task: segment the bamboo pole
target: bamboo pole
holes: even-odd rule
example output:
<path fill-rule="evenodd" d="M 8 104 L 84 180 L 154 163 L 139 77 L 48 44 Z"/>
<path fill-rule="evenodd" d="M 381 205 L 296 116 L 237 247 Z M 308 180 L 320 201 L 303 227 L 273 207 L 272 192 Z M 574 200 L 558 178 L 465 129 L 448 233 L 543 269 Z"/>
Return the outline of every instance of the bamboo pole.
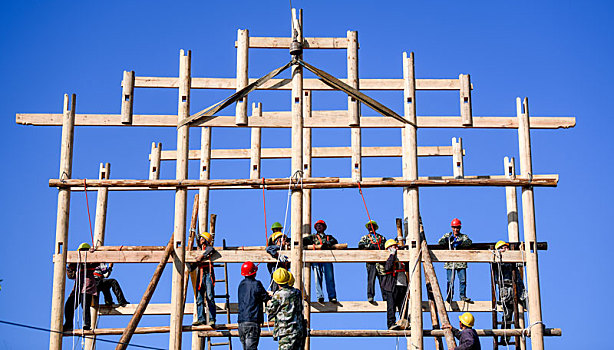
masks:
<path fill-rule="evenodd" d="M 197 193 L 194 197 L 193 208 L 191 218 L 190 228 L 188 242 L 186 249 L 188 251 L 192 251 L 193 246 L 196 235 L 197 224 L 198 214 L 198 199 L 199 195 Z M 189 282 L 188 277 L 189 279 L 190 272 L 186 268 L 184 272 L 183 297 L 184 302 L 183 305 L 183 313 L 185 313 L 185 302 L 187 298 L 187 289 Z"/>
<path fill-rule="evenodd" d="M 187 188 L 177 188 L 175 196 L 174 226 L 173 263 L 171 306 L 169 349 L 180 350 L 182 341 L 182 333 L 181 329 L 183 317 L 183 282 L 185 263 L 185 247 L 187 192 Z M 188 117 L 190 113 L 190 101 L 191 51 L 184 52 L 182 49 L 180 55 L 180 76 L 178 116 L 178 122 Z M 188 171 L 189 131 L 189 126 L 185 125 L 177 128 L 177 156 L 176 179 L 179 181 L 187 179 Z"/>
<path fill-rule="evenodd" d="M 108 188 L 99 188 L 97 191 L 97 201 L 95 218 L 94 237 L 94 246 L 97 247 L 104 245 L 105 236 L 106 220 L 108 197 Z M 109 179 L 110 175 L 110 163 L 105 164 L 101 163 L 99 173 L 99 179 Z M 98 316 L 98 307 L 93 305 L 90 309 L 92 324 L 92 329 L 97 328 Z M 95 350 L 95 337 L 85 339 L 85 349 L 90 350 Z"/>
<path fill-rule="evenodd" d="M 438 281 L 432 262 L 430 252 L 426 240 L 423 240 L 421 244 L 422 250 L 422 257 L 424 260 L 423 269 L 424 267 L 425 276 L 427 276 L 430 283 L 437 311 L 441 320 L 442 324 L 450 324 Z M 456 344 L 454 337 L 450 329 L 444 329 L 443 334 L 446 340 L 447 348 L 451 350 L 455 348 Z"/>
<path fill-rule="evenodd" d="M 253 127 L 251 130 L 251 137 L 250 160 L 250 179 L 259 179 L 261 176 L 261 128 Z M 261 117 L 262 115 L 262 103 L 252 103 L 252 116 Z"/>
<path fill-rule="evenodd" d="M 410 296 L 410 321 L 411 329 L 423 329 L 423 316 L 421 311 L 422 293 L 422 283 L 420 254 L 419 207 L 419 191 L 417 187 L 405 187 L 403 191 L 404 217 L 408 224 L 408 234 L 407 243 L 410 253 L 410 266 L 416 266 L 416 270 L 410 282 L 409 290 Z M 404 152 L 403 163 L 403 180 L 413 181 L 418 179 L 417 136 L 417 128 L 411 124 L 406 124 L 402 140 Z M 408 56 L 404 51 L 403 56 L 404 98 L 404 117 L 411 123 L 416 124 L 415 89 L 415 79 L 414 56 L 413 52 Z M 423 337 L 421 332 L 414 332 L 407 346 L 408 350 L 416 348 L 423 350 Z"/>
<path fill-rule="evenodd" d="M 303 128 L 303 177 L 312 177 L 312 132 L 311 128 Z M 304 316 L 308 326 L 310 328 L 311 316 L 311 310 L 310 306 L 311 298 L 311 272 L 310 263 L 305 263 L 303 270 L 303 288 L 304 310 Z M 311 191 L 313 190 L 308 189 L 303 191 L 303 237 L 311 233 L 312 211 L 312 200 Z M 307 119 L 311 118 L 312 112 L 312 95 L 310 90 L 303 90 L 303 118 Z M 305 350 L 310 350 L 310 336 L 305 339 Z M 319 249 L 314 245 L 309 245 L 303 249 Z"/>
<path fill-rule="evenodd" d="M 295 62 L 292 66 L 292 155 L 291 165 L 292 173 L 302 177 L 303 157 L 303 74 L 302 66 Z M 297 283 L 297 288 L 303 291 L 303 246 L 302 242 L 303 222 L 303 189 L 299 187 L 291 190 L 291 240 L 292 244 L 291 251 L 291 269 Z M 297 40 L 302 43 L 302 10 L 297 18 L 296 9 L 292 9 L 293 28 L 297 33 Z M 302 58 L 301 54 L 298 58 Z"/>
<path fill-rule="evenodd" d="M 540 293 L 536 232 L 534 198 L 533 188 L 530 186 L 524 186 L 522 192 L 523 226 L 524 230 L 526 263 L 528 291 L 529 314 L 530 326 L 532 332 L 531 343 L 533 350 L 544 350 L 543 332 L 544 326 L 542 322 L 541 299 Z M 528 104 L 527 97 L 522 102 L 520 98 L 517 98 L 517 108 L 519 147 L 519 151 L 521 170 L 521 175 L 530 178 L 533 172 L 532 170 L 530 128 Z"/>
<path fill-rule="evenodd" d="M 508 226 L 508 239 L 510 244 L 514 242 L 520 242 L 518 218 L 517 191 L 516 187 L 512 186 L 508 186 L 506 189 L 506 202 Z M 504 173 L 509 178 L 516 178 L 515 162 L 514 158 L 504 157 Z M 518 312 L 518 323 L 520 328 L 524 328 L 525 326 L 524 308 L 522 304 L 517 304 Z M 526 350 L 526 340 L 523 336 L 516 340 L 521 350 Z M 523 279 L 522 272 L 520 278 Z M 522 271 L 523 267 L 519 270 Z"/>
<path fill-rule="evenodd" d="M 460 110 L 461 118 L 463 126 L 472 126 L 473 124 L 472 114 L 471 95 L 471 91 L 470 74 L 459 74 L 460 90 Z"/>
<path fill-rule="evenodd" d="M 149 180 L 160 180 L 160 166 L 162 147 L 162 143 L 152 142 L 151 152 L 150 159 L 150 163 Z"/>
<path fill-rule="evenodd" d="M 164 269 L 173 250 L 174 233 L 166 247 L 166 248 L 162 259 L 155 270 L 151 280 L 148 285 L 138 306 L 127 326 L 123 331 L 118 344 L 115 350 L 121 350 L 127 347 L 134 332 L 137 327 L 140 320 L 155 290 Z M 173 326 L 169 326 L 169 330 L 172 330 Z M 180 324 L 180 331 L 182 331 Z"/>
<path fill-rule="evenodd" d="M 56 234 L 53 259 L 54 263 L 52 301 L 50 330 L 50 344 L 49 349 L 61 350 L 62 346 L 62 335 L 63 319 L 63 307 L 66 279 L 66 270 L 67 250 L 70 204 L 70 198 L 71 192 L 70 188 L 60 188 L 58 191 L 58 201 L 56 225 Z M 69 179 L 72 174 L 72 163 L 76 98 L 75 94 L 72 95 L 72 102 L 65 93 L 63 105 L 61 148 L 60 161 L 60 179 Z"/>
<path fill-rule="evenodd" d="M 121 118 L 121 124 L 132 124 L 133 110 L 133 97 L 134 93 L 135 73 L 134 71 L 123 71 L 122 90 Z"/>
<path fill-rule="evenodd" d="M 237 68 L 236 91 L 239 91 L 248 85 L 248 62 L 249 40 L 249 31 L 246 29 L 239 29 L 237 36 L 238 38 L 237 43 Z M 247 112 L 248 102 L 247 95 L 240 100 L 236 102 L 236 126 L 243 126 L 247 125 Z"/>
<path fill-rule="evenodd" d="M 452 138 L 453 158 L 453 174 L 456 179 L 464 178 L 464 170 L 463 153 L 462 138 Z"/>

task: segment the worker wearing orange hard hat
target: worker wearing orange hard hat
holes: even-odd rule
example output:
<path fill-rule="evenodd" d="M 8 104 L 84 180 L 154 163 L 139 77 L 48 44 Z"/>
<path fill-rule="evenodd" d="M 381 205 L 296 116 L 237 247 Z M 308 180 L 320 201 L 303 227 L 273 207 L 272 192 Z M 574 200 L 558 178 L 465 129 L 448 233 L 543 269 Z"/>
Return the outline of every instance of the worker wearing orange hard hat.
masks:
<path fill-rule="evenodd" d="M 460 301 L 470 301 L 471 299 L 466 297 L 466 276 L 467 262 L 447 262 L 443 264 L 447 272 L 447 301 L 450 302 L 453 300 L 455 276 L 458 274 L 460 291 Z M 461 233 L 461 222 L 458 218 L 454 218 L 451 223 L 452 231 L 444 235 L 439 241 L 439 245 L 446 246 L 451 250 L 455 250 L 458 248 L 471 246 L 472 242 L 470 238 L 465 234 Z"/>

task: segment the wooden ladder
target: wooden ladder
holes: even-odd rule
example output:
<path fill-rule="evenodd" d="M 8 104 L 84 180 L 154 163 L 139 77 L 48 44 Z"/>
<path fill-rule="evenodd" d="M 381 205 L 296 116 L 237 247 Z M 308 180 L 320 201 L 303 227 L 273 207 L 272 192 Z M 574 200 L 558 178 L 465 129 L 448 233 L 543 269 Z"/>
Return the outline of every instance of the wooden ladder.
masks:
<path fill-rule="evenodd" d="M 224 279 L 215 279 L 216 283 L 220 282 L 224 282 L 224 294 L 219 295 L 215 293 L 215 284 L 214 287 L 214 299 L 221 298 L 225 299 L 225 304 L 224 309 L 227 319 L 227 324 L 231 324 L 230 307 L 230 298 L 228 280 L 228 274 L 227 263 L 214 263 L 212 268 L 223 268 L 224 274 Z M 213 342 L 211 337 L 207 337 L 207 349 L 211 350 L 212 347 L 221 346 L 226 346 L 227 344 L 229 350 L 232 350 L 232 341 L 230 336 L 228 336 L 227 341 L 219 342 Z M 226 248 L 226 242 L 224 238 L 223 243 L 224 250 Z"/>

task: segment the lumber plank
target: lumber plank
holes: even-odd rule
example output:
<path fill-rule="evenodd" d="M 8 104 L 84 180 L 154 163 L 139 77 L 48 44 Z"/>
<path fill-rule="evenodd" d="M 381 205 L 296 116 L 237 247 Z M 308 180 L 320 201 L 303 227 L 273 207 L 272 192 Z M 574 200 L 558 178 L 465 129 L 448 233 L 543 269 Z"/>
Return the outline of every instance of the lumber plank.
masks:
<path fill-rule="evenodd" d="M 411 335 L 411 330 L 363 330 L 359 329 L 349 330 L 319 330 L 311 329 L 309 335 L 312 337 L 407 337 Z M 475 329 L 479 337 L 506 336 L 504 335 L 513 336 L 524 334 L 530 338 L 531 334 L 529 329 Z M 238 337 L 238 331 L 233 330 L 225 331 L 219 331 L 201 331 L 197 333 L 201 337 Z M 544 330 L 544 336 L 561 336 L 563 331 L 559 328 L 548 328 Z M 423 330 L 423 336 L 428 337 L 439 337 L 443 336 L 443 330 Z M 272 337 L 272 331 L 264 330 L 261 333 L 261 337 Z"/>
<path fill-rule="evenodd" d="M 303 39 L 303 49 L 344 49 L 348 47 L 347 39 L 343 37 L 311 37 Z M 258 48 L 281 49 L 289 49 L 292 38 L 290 37 L 250 37 L 249 48 Z M 238 42 L 235 40 L 235 47 L 238 47 Z"/>
<path fill-rule="evenodd" d="M 347 128 L 347 111 L 339 111 L 333 115 L 326 115 L 329 113 L 317 113 L 323 111 L 313 111 L 313 117 L 305 119 L 304 127 L 313 128 Z M 279 128 L 291 128 L 289 112 L 263 112 L 263 117 L 248 117 L 248 127 Z M 121 114 L 75 114 L 75 126 L 127 126 L 121 123 Z M 17 113 L 16 118 L 16 124 L 43 126 L 62 126 L 62 114 L 44 113 Z M 140 115 L 134 114 L 131 126 L 152 127 L 177 127 L 177 115 Z M 513 129 L 518 129 L 518 124 L 515 117 L 508 117 L 492 116 L 478 117 L 474 116 L 472 128 Z M 459 116 L 417 116 L 419 128 L 468 128 L 463 126 Z M 575 117 L 530 117 L 530 124 L 532 129 L 547 129 L 570 128 L 576 126 Z M 391 118 L 379 117 L 368 117 L 362 116 L 359 121 L 362 128 L 402 128 L 403 124 Z M 234 116 L 217 116 L 198 122 L 193 126 L 210 127 L 236 127 Z"/>

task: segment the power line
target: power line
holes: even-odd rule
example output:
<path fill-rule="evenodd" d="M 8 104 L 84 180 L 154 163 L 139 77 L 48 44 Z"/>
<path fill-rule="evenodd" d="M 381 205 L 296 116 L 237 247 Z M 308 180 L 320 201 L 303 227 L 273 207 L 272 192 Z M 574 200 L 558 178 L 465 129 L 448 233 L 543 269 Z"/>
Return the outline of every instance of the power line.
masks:
<path fill-rule="evenodd" d="M 80 337 L 88 339 L 94 339 L 101 342 L 111 343 L 116 344 L 121 344 L 145 349 L 162 350 L 166 349 L 160 348 L 147 346 L 143 345 L 133 344 L 104 339 L 100 338 L 95 338 L 91 336 L 80 335 L 78 334 L 73 334 L 73 336 Z M 36 330 L 50 332 L 55 333 L 66 334 L 63 332 L 57 331 L 45 328 L 27 325 L 8 321 L 0 320 L 0 323 L 16 326 L 24 328 Z"/>

